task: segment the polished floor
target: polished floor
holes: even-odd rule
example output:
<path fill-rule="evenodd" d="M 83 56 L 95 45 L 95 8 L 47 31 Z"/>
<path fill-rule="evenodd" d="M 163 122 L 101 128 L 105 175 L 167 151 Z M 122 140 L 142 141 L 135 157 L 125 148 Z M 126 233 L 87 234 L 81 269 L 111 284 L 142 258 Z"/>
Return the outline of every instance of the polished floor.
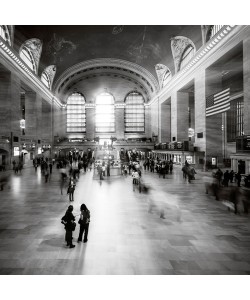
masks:
<path fill-rule="evenodd" d="M 155 173 L 143 172 L 143 179 L 151 188 L 147 194 L 139 192 L 137 188 L 133 190 L 131 176 L 113 176 L 102 181 L 93 176 L 93 170 L 81 175 L 76 187 L 73 214 L 78 215 L 80 203 L 85 203 L 91 212 L 91 219 L 88 243 L 77 243 L 78 225 L 74 234 L 75 249 L 67 248 L 64 239 L 64 228 L 60 221 L 70 203 L 65 189 L 61 196 L 59 185 L 59 171 L 54 167 L 50 181 L 46 184 L 39 169 L 36 174 L 33 167 L 26 167 L 20 175 L 11 174 L 10 189 L 6 187 L 0 194 L 0 274 L 68 274 L 111 275 L 168 274 L 250 274 L 250 215 L 235 215 L 213 197 L 204 193 L 202 174 L 198 174 L 191 184 L 183 180 L 180 167 L 176 166 L 173 175 L 167 175 L 165 180 Z"/>

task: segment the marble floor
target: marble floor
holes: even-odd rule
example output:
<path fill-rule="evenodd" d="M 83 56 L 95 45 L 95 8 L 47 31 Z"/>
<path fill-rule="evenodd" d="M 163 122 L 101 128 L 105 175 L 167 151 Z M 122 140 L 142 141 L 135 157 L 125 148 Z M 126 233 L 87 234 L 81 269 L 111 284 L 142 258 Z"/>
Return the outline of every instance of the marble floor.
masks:
<path fill-rule="evenodd" d="M 173 175 L 167 175 L 165 180 L 155 173 L 143 172 L 142 179 L 150 188 L 148 193 L 140 193 L 136 187 L 133 191 L 131 176 L 114 176 L 101 181 L 93 175 L 93 170 L 81 175 L 76 187 L 73 213 L 77 216 L 81 204 L 85 202 L 91 213 L 88 243 L 76 243 L 79 230 L 78 224 L 73 236 L 75 248 L 69 250 L 64 241 L 64 228 L 60 221 L 70 203 L 65 189 L 61 196 L 59 185 L 59 171 L 54 167 L 50 181 L 46 184 L 39 169 L 36 174 L 33 167 L 26 167 L 20 175 L 11 174 L 10 189 L 6 187 L 0 194 L 0 275 L 15 274 L 64 274 L 113 275 L 120 274 L 124 275 L 155 274 L 159 275 L 192 274 L 202 275 L 207 274 L 250 274 L 250 215 L 236 215 L 210 195 L 206 195 L 202 181 L 202 174 L 197 174 L 196 179 L 190 184 L 183 179 L 180 167 L 176 166 Z"/>

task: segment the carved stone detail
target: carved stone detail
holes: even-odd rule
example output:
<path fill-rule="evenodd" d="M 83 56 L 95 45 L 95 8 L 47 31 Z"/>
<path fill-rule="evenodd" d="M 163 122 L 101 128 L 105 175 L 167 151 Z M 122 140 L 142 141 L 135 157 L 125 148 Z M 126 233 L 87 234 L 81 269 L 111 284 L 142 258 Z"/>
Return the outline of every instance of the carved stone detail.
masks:
<path fill-rule="evenodd" d="M 119 59 L 109 58 L 98 58 L 100 59 L 95 59 L 82 62 L 73 66 L 65 71 L 57 80 L 55 84 L 55 93 L 58 93 L 60 87 L 66 79 L 70 77 L 80 71 L 92 68 L 103 67 L 111 68 L 115 68 L 120 71 L 120 73 L 124 72 L 129 73 L 131 77 L 137 77 L 138 81 L 147 89 L 149 89 L 150 94 L 155 95 L 159 90 L 159 86 L 157 81 L 153 75 L 148 71 L 144 68 L 134 63 L 133 63 Z M 147 81 L 150 86 L 150 90 L 147 86 Z"/>
<path fill-rule="evenodd" d="M 196 48 L 194 44 L 189 38 L 181 36 L 177 36 L 172 38 L 171 39 L 171 48 L 173 56 L 175 67 L 175 72 L 177 72 L 179 71 L 179 67 L 182 56 L 183 53 L 188 45 L 192 45 L 196 53 Z"/>
<path fill-rule="evenodd" d="M 42 41 L 38 39 L 34 38 L 32 39 L 30 39 L 24 42 L 20 48 L 19 54 L 21 52 L 24 47 L 28 48 L 32 54 L 35 64 L 36 68 L 35 72 L 37 75 L 39 63 L 42 50 Z"/>
<path fill-rule="evenodd" d="M 163 87 L 163 83 L 164 75 L 168 72 L 169 72 L 171 77 L 172 77 L 172 75 L 170 69 L 166 66 L 162 64 L 158 64 L 154 66 L 156 67 L 155 68 L 158 79 L 159 84 L 161 88 Z"/>

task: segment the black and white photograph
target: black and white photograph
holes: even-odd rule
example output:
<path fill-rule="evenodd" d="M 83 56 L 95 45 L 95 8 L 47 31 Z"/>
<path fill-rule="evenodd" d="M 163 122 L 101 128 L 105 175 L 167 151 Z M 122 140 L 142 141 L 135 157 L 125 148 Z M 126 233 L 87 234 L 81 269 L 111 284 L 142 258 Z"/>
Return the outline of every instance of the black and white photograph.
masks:
<path fill-rule="evenodd" d="M 250 35 L 250 25 L 201 25 L 210 24 L 241 23 L 239 18 L 233 19 L 194 18 L 183 19 L 175 10 L 175 18 L 168 19 L 168 2 L 164 2 L 166 17 L 135 19 L 134 14 L 141 18 L 139 9 L 124 9 L 132 14 L 132 21 L 123 17 L 106 19 L 100 6 L 97 13 L 103 15 L 100 21 L 93 11 L 75 6 L 70 8 L 68 21 L 66 7 L 58 20 L 48 16 L 56 9 L 49 10 L 50 3 L 45 1 L 39 16 L 39 4 L 31 9 L 18 18 L 6 16 L 0 26 L 0 275 L 3 280 L 24 280 L 26 287 L 39 277 L 42 281 L 34 293 L 55 279 L 58 289 L 72 289 L 72 297 L 78 297 L 78 285 L 84 286 L 89 278 L 96 279 L 91 290 L 99 289 L 99 278 L 114 278 L 113 285 L 125 275 L 124 286 L 129 286 L 127 281 L 140 279 L 147 299 L 146 285 L 150 285 L 150 277 L 156 286 L 163 281 L 161 288 L 167 288 L 173 278 L 181 278 L 174 289 L 181 290 L 185 280 L 216 279 L 224 289 L 235 293 L 246 288 L 245 280 L 250 273 Z M 93 14 L 93 21 L 84 21 L 87 14 Z M 117 299 L 123 299 L 121 287 L 117 292 Z M 39 18 L 37 22 L 28 17 L 35 13 Z M 125 4 L 113 2 L 122 11 Z M 155 298 L 168 296 L 168 292 L 162 295 L 155 294 Z M 202 290 L 200 297 L 205 298 L 206 290 Z M 225 13 L 220 5 L 221 14 Z"/>

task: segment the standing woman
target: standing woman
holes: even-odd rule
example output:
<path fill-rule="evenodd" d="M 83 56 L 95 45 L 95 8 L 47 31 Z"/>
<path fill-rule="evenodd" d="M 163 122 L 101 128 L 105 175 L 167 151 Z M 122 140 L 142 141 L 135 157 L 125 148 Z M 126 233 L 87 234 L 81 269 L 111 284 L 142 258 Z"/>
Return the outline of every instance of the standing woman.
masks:
<path fill-rule="evenodd" d="M 89 240 L 87 239 L 88 235 L 88 232 L 90 220 L 90 212 L 87 208 L 85 204 L 82 204 L 80 208 L 81 212 L 79 221 L 78 222 L 80 225 L 80 229 L 79 233 L 78 242 L 81 242 L 82 240 L 83 232 L 84 234 L 84 238 L 83 242 L 85 243 Z"/>
<path fill-rule="evenodd" d="M 72 244 L 73 236 L 73 232 L 75 229 L 76 224 L 75 223 L 75 218 L 72 212 L 73 212 L 73 207 L 74 206 L 70 205 L 67 210 L 65 214 L 61 220 L 61 221 L 65 226 L 66 233 L 65 235 L 65 239 L 67 243 L 67 246 L 69 246 L 69 248 L 73 248 L 76 246 Z"/>

